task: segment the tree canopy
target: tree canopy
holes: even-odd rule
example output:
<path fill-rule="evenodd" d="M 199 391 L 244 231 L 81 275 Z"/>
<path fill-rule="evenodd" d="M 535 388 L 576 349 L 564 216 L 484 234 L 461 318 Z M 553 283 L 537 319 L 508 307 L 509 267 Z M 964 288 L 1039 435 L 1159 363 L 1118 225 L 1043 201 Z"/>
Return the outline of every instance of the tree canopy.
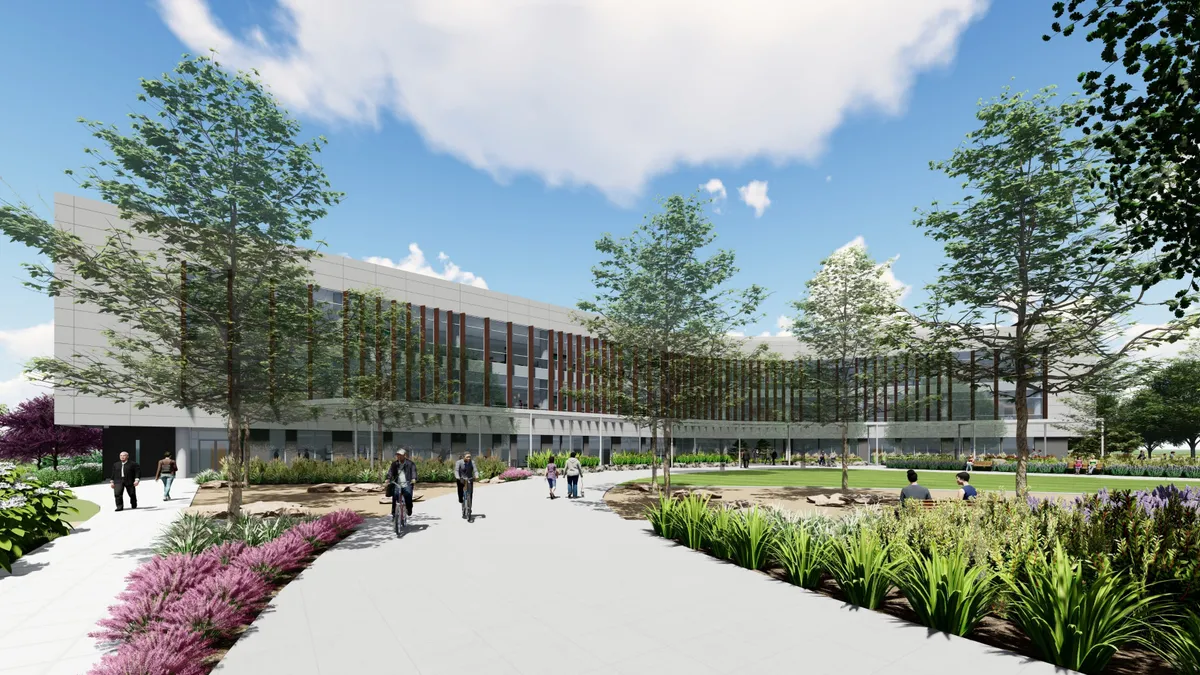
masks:
<path fill-rule="evenodd" d="M 116 206 L 123 222 L 89 234 L 60 230 L 23 205 L 0 207 L 0 232 L 43 253 L 52 264 L 27 263 L 32 288 L 94 306 L 110 323 L 104 334 L 108 346 L 84 350 L 68 359 L 35 359 L 34 371 L 59 387 L 145 407 L 155 404 L 202 410 L 226 418 L 231 451 L 230 514 L 238 514 L 246 465 L 246 435 L 255 421 L 287 422 L 312 416 L 307 402 L 318 384 L 310 356 L 335 335 L 320 308 L 314 306 L 308 262 L 317 254 L 303 245 L 312 238 L 311 225 L 339 200 L 315 159 L 325 140 L 299 141 L 299 124 L 285 113 L 252 73 L 230 73 L 211 57 L 185 57 L 172 74 L 141 82 L 140 100 L 148 111 L 130 112 L 130 132 L 97 122 L 84 122 L 103 147 L 84 150 L 96 162 L 84 169 L 82 185 Z"/>
<path fill-rule="evenodd" d="M 1102 66 L 1079 74 L 1079 80 L 1091 101 L 1077 113 L 1077 125 L 1095 138 L 1096 147 L 1111 156 L 1108 166 L 1092 175 L 1114 205 L 1115 220 L 1124 228 L 1126 238 L 1109 249 L 1110 254 L 1128 250 L 1161 252 L 1150 281 L 1159 277 L 1191 280 L 1190 289 L 1199 290 L 1194 274 L 1200 269 L 1200 4 L 1193 0 L 1071 0 L 1054 2 L 1053 33 L 1070 36 L 1080 29 L 1087 31 L 1085 40 L 1099 44 Z M 1183 288 L 1176 308 L 1179 317 L 1190 304 Z"/>
<path fill-rule="evenodd" d="M 59 459 L 88 454 L 101 447 L 103 432 L 98 428 L 55 425 L 53 397 L 46 393 L 23 402 L 10 412 L 5 409 L 0 411 L 0 459 L 5 459 L 42 464 L 43 460 L 49 459 L 53 468 L 57 469 Z"/>
<path fill-rule="evenodd" d="M 739 343 L 729 336 L 757 318 L 758 309 L 767 292 L 756 284 L 741 290 L 725 286 L 738 271 L 733 251 L 720 249 L 707 254 L 706 250 L 716 239 L 714 228 L 705 213 L 707 200 L 676 195 L 661 201 L 661 211 L 652 214 L 628 237 L 618 238 L 606 233 L 595 245 L 603 260 L 592 269 L 596 296 L 579 303 L 582 324 L 593 336 L 618 349 L 617 359 L 605 359 L 600 353 L 587 356 L 600 375 L 602 398 L 613 402 L 622 417 L 649 429 L 653 440 L 661 430 L 667 447 L 664 457 L 664 477 L 668 490 L 672 427 L 696 404 L 727 396 L 717 376 L 714 360 L 739 354 Z M 702 374 L 698 377 L 681 377 L 685 362 L 697 366 L 686 372 Z"/>

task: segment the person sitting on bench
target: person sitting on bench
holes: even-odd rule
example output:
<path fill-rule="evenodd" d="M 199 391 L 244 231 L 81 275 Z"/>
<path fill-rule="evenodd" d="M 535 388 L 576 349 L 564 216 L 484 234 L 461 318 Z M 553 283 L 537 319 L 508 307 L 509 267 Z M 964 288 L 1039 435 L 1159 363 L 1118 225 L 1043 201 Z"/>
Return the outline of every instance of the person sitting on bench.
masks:
<path fill-rule="evenodd" d="M 928 489 L 918 484 L 918 477 L 915 470 L 909 469 L 907 472 L 907 479 L 910 484 L 902 489 L 900 495 L 900 501 L 902 505 L 906 499 L 914 499 L 922 501 L 928 500 L 932 500 L 932 495 Z"/>

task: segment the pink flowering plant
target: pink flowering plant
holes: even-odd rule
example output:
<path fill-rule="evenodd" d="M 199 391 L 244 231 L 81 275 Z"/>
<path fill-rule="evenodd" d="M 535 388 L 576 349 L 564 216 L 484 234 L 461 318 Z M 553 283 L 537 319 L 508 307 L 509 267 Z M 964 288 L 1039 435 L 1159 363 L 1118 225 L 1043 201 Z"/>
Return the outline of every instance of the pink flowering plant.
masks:
<path fill-rule="evenodd" d="M 527 469 L 517 468 L 509 468 L 500 474 L 499 478 L 503 481 L 509 481 L 526 479 L 533 475 L 533 473 Z"/>
<path fill-rule="evenodd" d="M 128 586 L 92 636 L 116 644 L 117 648 L 90 671 L 94 675 L 165 674 L 204 675 L 214 667 L 216 652 L 229 646 L 266 605 L 272 593 L 323 550 L 351 532 L 363 521 L 361 515 L 341 510 L 309 522 L 300 523 L 270 541 L 255 547 L 235 540 L 214 545 L 199 553 L 172 554 L 155 557 L 130 574 Z"/>

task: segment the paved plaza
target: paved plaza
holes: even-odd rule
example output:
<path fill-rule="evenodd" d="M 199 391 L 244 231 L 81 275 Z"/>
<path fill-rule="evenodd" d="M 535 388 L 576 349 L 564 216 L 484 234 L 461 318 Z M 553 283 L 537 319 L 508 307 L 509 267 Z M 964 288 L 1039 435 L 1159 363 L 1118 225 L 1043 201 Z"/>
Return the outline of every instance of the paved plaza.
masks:
<path fill-rule="evenodd" d="M 101 512 L 79 525 L 74 533 L 58 539 L 17 560 L 11 574 L 0 570 L 0 672 L 9 675 L 79 675 L 87 672 L 102 654 L 95 640 L 87 636 L 125 588 L 125 576 L 153 554 L 150 547 L 155 536 L 189 504 L 196 488 L 191 479 L 179 479 L 173 484 L 173 501 L 162 501 L 161 484 L 144 479 L 138 489 L 139 508 L 131 511 L 127 499 L 125 512 L 114 511 L 113 494 L 107 483 L 72 489 L 78 497 L 100 504 Z"/>
<path fill-rule="evenodd" d="M 216 670 L 224 675 L 255 675 L 269 671 L 305 675 L 366 672 L 425 675 L 472 674 L 631 673 L 661 675 L 772 672 L 921 674 L 966 668 L 976 675 L 1056 672 L 1053 667 L 964 639 L 949 637 L 880 613 L 846 608 L 842 603 L 708 557 L 653 536 L 643 521 L 624 521 L 601 506 L 605 487 L 642 474 L 618 472 L 585 476 L 585 499 L 548 501 L 543 480 L 480 487 L 477 492 L 477 521 L 464 523 L 453 495 L 417 504 L 413 531 L 398 541 L 383 520 L 369 521 L 361 530 L 331 550 L 282 591 Z"/>

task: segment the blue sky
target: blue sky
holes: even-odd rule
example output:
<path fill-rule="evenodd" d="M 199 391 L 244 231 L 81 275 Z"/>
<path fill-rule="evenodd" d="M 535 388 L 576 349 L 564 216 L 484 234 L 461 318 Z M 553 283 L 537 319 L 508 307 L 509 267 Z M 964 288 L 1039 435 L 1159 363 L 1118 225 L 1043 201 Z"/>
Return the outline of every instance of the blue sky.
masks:
<path fill-rule="evenodd" d="M 973 126 L 976 103 L 1010 85 L 1022 90 L 1057 84 L 1070 93 L 1081 70 L 1095 65 L 1096 49 L 1081 39 L 1041 41 L 1052 18 L 1049 0 L 905 0 L 696 2 L 686 19 L 678 0 L 660 0 L 636 11 L 558 8 L 532 17 L 501 2 L 468 12 L 464 1 L 375 3 L 286 0 L 285 5 L 247 0 L 138 0 L 110 3 L 8 3 L 0 12 L 0 92 L 0 170 L 6 198 L 15 193 L 48 214 L 54 191 L 82 192 L 62 170 L 81 166 L 89 139 L 77 117 L 121 123 L 135 103 L 139 79 L 169 70 L 183 52 L 216 45 L 225 61 L 259 68 L 311 135 L 326 135 L 330 144 L 321 158 L 333 185 L 347 196 L 316 228 L 331 252 L 418 266 L 409 247 L 420 249 L 430 270 L 483 284 L 494 290 L 568 306 L 589 295 L 594 242 L 603 232 L 628 233 L 655 205 L 654 199 L 720 180 L 728 195 L 713 214 L 721 246 L 736 249 L 740 284 L 759 283 L 773 292 L 753 333 L 772 331 L 825 255 L 860 236 L 877 260 L 896 256 L 895 277 L 912 288 L 905 304 L 919 303 L 941 260 L 940 247 L 912 227 L 913 208 L 957 196 L 956 185 L 929 170 L 928 161 L 947 157 Z M 24 357 L 49 350 L 49 333 L 29 329 L 52 320 L 51 301 L 22 288 L 20 265 L 32 252 L 0 241 L 0 384 L 0 402 L 18 394 L 14 380 Z M 770 202 L 760 214 L 740 199 L 738 188 L 765 181 Z"/>

